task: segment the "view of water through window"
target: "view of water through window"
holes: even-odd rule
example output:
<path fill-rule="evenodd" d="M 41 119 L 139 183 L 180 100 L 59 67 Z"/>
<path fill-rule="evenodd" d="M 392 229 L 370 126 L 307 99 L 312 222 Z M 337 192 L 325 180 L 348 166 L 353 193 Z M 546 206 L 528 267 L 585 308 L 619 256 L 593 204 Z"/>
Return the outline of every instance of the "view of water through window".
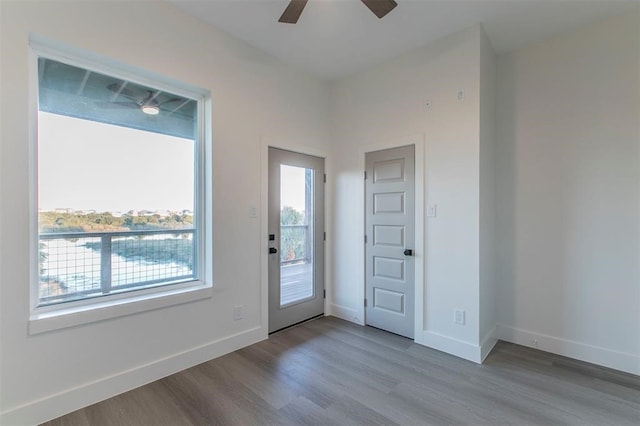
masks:
<path fill-rule="evenodd" d="M 194 276 L 194 140 L 44 112 L 40 112 L 38 131 L 38 174 L 40 305 L 45 305 L 189 279 Z"/>

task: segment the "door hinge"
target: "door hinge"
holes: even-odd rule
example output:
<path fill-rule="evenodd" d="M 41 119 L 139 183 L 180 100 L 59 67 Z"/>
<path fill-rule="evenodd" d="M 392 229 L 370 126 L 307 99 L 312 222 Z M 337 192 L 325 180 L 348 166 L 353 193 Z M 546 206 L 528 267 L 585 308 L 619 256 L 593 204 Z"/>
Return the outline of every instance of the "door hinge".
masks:
<path fill-rule="evenodd" d="M 326 232 L 327 231 L 323 232 L 323 240 L 326 241 Z"/>
<path fill-rule="evenodd" d="M 323 289 L 323 298 L 327 299 L 326 298 L 326 289 Z"/>
<path fill-rule="evenodd" d="M 364 178 L 366 181 L 367 177 L 367 171 L 364 171 Z"/>
<path fill-rule="evenodd" d="M 367 235 L 364 235 L 364 243 L 367 244 L 368 240 Z"/>
<path fill-rule="evenodd" d="M 327 176 L 328 175 L 324 174 L 323 179 L 324 179 L 324 183 L 328 182 L 327 181 Z"/>
<path fill-rule="evenodd" d="M 364 307 L 367 307 L 367 300 L 365 297 L 364 302 Z"/>

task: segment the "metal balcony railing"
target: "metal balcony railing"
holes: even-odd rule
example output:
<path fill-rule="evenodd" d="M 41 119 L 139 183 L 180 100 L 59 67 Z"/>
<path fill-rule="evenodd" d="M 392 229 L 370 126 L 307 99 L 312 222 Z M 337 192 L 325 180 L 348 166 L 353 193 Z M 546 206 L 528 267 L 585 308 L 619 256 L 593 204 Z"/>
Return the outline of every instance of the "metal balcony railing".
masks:
<path fill-rule="evenodd" d="M 142 230 L 115 232 L 95 232 L 45 233 L 39 235 L 40 280 L 39 305 L 47 305 L 130 290 L 179 282 L 195 278 L 195 229 L 172 229 L 170 230 Z"/>

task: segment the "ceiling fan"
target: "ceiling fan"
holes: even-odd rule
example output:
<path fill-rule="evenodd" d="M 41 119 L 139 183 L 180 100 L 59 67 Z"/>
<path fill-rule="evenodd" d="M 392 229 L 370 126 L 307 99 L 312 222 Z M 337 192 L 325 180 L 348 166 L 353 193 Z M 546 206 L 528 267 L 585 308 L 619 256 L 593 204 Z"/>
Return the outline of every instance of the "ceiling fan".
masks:
<path fill-rule="evenodd" d="M 130 101 L 126 101 L 98 102 L 97 104 L 104 108 L 108 108 L 112 107 L 119 108 L 132 108 L 139 109 L 146 114 L 151 115 L 157 115 L 162 110 L 169 111 L 160 107 L 170 103 L 185 100 L 178 98 L 172 98 L 159 102 L 158 96 L 162 92 L 149 90 L 138 90 L 131 88 L 124 87 L 127 83 L 112 83 L 106 88 L 115 93 L 114 97 L 122 96 Z"/>
<path fill-rule="evenodd" d="M 281 17 L 278 22 L 285 23 L 296 24 L 308 0 L 291 0 Z M 382 18 L 397 6 L 397 3 L 393 0 L 361 0 L 378 18 Z"/>

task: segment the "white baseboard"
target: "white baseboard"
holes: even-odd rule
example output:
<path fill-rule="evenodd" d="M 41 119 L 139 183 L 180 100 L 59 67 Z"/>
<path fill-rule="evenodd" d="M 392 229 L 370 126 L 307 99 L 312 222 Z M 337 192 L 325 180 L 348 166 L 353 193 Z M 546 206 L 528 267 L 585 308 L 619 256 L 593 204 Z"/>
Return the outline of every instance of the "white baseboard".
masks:
<path fill-rule="evenodd" d="M 482 351 L 481 347 L 464 341 L 452 338 L 444 335 L 429 331 L 423 331 L 421 332 L 417 332 L 415 342 L 426 346 L 476 363 L 482 363 Z"/>
<path fill-rule="evenodd" d="M 497 326 L 494 326 L 482 339 L 480 343 L 480 358 L 482 363 L 490 353 L 498 341 L 498 339 L 496 336 L 497 330 Z"/>
<path fill-rule="evenodd" d="M 191 367 L 263 340 L 267 338 L 267 331 L 260 326 L 249 330 L 202 345 L 174 355 L 143 365 L 85 384 L 25 404 L 0 413 L 0 425 L 32 425 L 41 423 L 130 390 Z"/>
<path fill-rule="evenodd" d="M 329 314 L 338 318 L 355 323 L 359 325 L 365 325 L 363 319 L 363 315 L 359 314 L 358 310 L 335 304 L 330 304 L 330 310 Z"/>
<path fill-rule="evenodd" d="M 525 346 L 532 347 L 545 351 L 614 369 L 637 375 L 640 375 L 640 355 L 621 352 L 547 335 L 498 324 L 496 328 L 495 338 L 505 341 Z M 532 345 L 532 341 L 538 342 L 536 346 Z"/>

